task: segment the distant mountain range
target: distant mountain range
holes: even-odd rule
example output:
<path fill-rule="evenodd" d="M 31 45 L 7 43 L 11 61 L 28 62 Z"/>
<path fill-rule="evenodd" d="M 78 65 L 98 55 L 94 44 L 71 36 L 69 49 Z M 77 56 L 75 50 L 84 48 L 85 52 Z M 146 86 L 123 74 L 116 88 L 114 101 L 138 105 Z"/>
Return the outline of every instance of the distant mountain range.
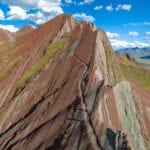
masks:
<path fill-rule="evenodd" d="M 121 49 L 118 51 L 117 52 L 117 53 L 122 54 L 126 54 L 130 55 L 130 57 L 134 58 L 139 62 L 141 63 L 150 65 L 150 47 L 143 48 L 139 48 L 137 47 L 135 48 L 129 48 Z"/>

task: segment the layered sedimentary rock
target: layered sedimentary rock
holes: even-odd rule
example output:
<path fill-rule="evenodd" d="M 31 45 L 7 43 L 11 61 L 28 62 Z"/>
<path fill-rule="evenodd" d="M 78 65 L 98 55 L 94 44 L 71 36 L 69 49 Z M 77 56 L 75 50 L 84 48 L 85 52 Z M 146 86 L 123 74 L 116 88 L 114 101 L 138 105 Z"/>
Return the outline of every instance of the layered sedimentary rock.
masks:
<path fill-rule="evenodd" d="M 90 25 L 83 21 L 78 23 L 69 15 L 60 15 L 38 28 L 30 30 L 26 34 L 22 34 L 14 39 L 13 43 L 10 43 L 11 48 L 3 50 L 0 59 L 0 145 L 0 149 L 42 149 L 58 150 L 61 149 L 71 150 L 100 149 L 104 150 L 123 149 L 129 149 L 144 150 L 148 149 L 148 138 L 150 134 L 148 130 L 148 125 L 149 121 L 147 116 L 143 116 L 142 108 L 145 108 L 140 101 L 137 105 L 135 96 L 139 94 L 133 89 L 128 82 L 123 80 L 116 57 L 112 49 L 109 41 L 105 33 L 102 29 L 95 29 L 94 25 Z"/>

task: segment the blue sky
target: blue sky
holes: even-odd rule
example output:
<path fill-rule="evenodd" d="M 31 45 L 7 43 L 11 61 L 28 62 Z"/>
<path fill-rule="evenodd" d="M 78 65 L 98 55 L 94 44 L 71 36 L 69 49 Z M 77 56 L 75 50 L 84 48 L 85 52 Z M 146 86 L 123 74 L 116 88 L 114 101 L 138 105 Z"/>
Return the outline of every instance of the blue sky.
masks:
<path fill-rule="evenodd" d="M 150 12 L 149 14 L 150 0 L 0 0 L 0 28 L 6 29 L 11 31 L 15 31 L 25 25 L 29 24 L 36 27 L 42 24 L 52 18 L 62 13 L 71 14 L 78 20 L 82 20 L 83 19 L 90 23 L 90 22 L 94 22 L 97 28 L 102 28 L 106 31 L 109 38 L 114 48 L 117 49 L 127 47 L 146 47 L 150 46 Z"/>

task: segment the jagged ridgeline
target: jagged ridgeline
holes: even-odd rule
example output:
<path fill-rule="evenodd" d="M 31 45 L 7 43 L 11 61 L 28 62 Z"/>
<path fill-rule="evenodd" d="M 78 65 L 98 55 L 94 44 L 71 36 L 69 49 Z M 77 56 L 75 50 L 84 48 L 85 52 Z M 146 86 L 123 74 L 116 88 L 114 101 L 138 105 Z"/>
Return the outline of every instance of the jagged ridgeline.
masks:
<path fill-rule="evenodd" d="M 150 109 L 149 94 L 145 95 L 144 99 L 142 99 L 143 95 L 138 93 L 139 88 L 135 88 L 131 86 L 130 82 L 126 81 L 120 63 L 124 64 L 121 57 L 114 53 L 105 32 L 101 29 L 96 29 L 93 24 L 88 24 L 84 21 L 78 23 L 71 15 L 60 15 L 36 29 L 26 26 L 15 33 L 11 33 L 6 31 L 0 31 L 0 122 L 0 149 L 5 150 L 10 149 L 14 150 L 21 149 L 25 150 L 28 149 L 32 150 L 36 149 L 41 150 L 47 149 L 52 150 L 59 150 L 63 149 L 70 150 L 124 150 L 148 150 L 150 133 L 149 120 Z"/>

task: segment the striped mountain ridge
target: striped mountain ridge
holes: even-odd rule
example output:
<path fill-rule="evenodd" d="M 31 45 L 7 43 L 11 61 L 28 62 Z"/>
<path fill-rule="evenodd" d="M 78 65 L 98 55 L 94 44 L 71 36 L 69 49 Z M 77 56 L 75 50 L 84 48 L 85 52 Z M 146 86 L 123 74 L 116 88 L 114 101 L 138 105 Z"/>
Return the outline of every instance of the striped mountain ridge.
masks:
<path fill-rule="evenodd" d="M 149 150 L 150 125 L 149 118 L 150 111 L 149 92 L 138 84 L 137 84 L 123 72 L 122 65 L 133 64 L 139 64 L 124 56 L 120 56 L 114 52 L 104 30 L 95 28 L 94 24 L 89 24 L 84 21 L 78 22 L 70 15 L 62 14 L 49 21 L 38 28 L 34 29 L 28 26 L 15 33 L 9 33 L 5 31 L 0 31 L 0 37 L 4 36 L 7 38 L 0 38 L 0 150 L 24 150 L 28 149 L 33 150 L 59 150 L 63 149 L 68 150 L 136 150 Z"/>

